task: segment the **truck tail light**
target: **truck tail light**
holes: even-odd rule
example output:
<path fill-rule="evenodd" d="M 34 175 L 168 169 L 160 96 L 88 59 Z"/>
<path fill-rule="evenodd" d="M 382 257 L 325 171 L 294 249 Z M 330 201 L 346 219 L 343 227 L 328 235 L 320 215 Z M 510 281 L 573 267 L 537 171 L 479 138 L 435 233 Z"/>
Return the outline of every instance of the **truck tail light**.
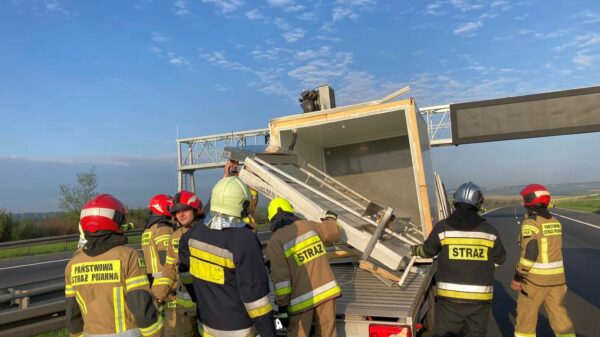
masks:
<path fill-rule="evenodd" d="M 369 337 L 412 337 L 412 332 L 409 326 L 390 325 L 374 324 L 370 324 L 369 327 Z"/>

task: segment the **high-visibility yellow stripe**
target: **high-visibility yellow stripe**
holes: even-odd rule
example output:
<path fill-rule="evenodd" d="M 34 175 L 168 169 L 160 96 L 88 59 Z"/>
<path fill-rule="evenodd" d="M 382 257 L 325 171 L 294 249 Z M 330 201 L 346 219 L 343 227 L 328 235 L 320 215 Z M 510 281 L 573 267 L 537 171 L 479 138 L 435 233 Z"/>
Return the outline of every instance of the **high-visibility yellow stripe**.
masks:
<path fill-rule="evenodd" d="M 564 273 L 564 267 L 558 267 L 560 268 L 545 269 L 531 268 L 529 272 L 529 273 L 533 274 L 542 275 L 553 275 L 560 274 Z"/>
<path fill-rule="evenodd" d="M 156 322 L 148 327 L 144 328 L 139 327 L 139 330 L 143 336 L 148 336 L 156 333 L 162 328 L 164 323 L 163 316 L 159 315 Z"/>
<path fill-rule="evenodd" d="M 147 285 L 149 285 L 149 281 L 146 275 L 142 275 L 142 276 L 133 277 L 126 280 L 126 291 L 130 291 L 135 288 L 141 287 Z"/>
<path fill-rule="evenodd" d="M 493 248 L 494 246 L 494 241 L 485 239 L 477 238 L 446 238 L 442 240 L 441 241 L 442 245 L 448 245 L 452 244 L 459 245 L 478 245 Z"/>
<path fill-rule="evenodd" d="M 68 297 L 73 297 L 75 294 L 75 292 L 72 286 L 70 285 L 66 285 L 65 288 L 65 296 Z"/>
<path fill-rule="evenodd" d="M 491 300 L 493 297 L 493 293 L 474 293 L 455 291 L 445 290 L 441 289 L 437 289 L 437 295 L 445 297 L 474 300 Z"/>
<path fill-rule="evenodd" d="M 532 261 L 524 258 L 520 258 L 519 263 L 523 265 L 524 266 L 528 267 L 532 267 L 534 265 L 535 261 Z"/>
<path fill-rule="evenodd" d="M 196 303 L 189 299 L 186 299 L 178 297 L 177 296 L 176 301 L 177 306 L 178 306 L 186 308 L 191 308 L 195 307 Z"/>
<path fill-rule="evenodd" d="M 124 300 L 123 287 L 114 287 L 113 290 L 114 320 L 115 318 L 115 329 L 117 333 L 126 332 L 125 311 L 125 305 Z"/>
<path fill-rule="evenodd" d="M 209 252 L 192 247 L 189 247 L 191 255 L 195 257 L 230 269 L 236 268 L 233 260 L 228 258 L 215 255 Z"/>
<path fill-rule="evenodd" d="M 166 259 L 166 264 L 176 264 L 176 259 L 170 256 L 167 256 Z"/>
<path fill-rule="evenodd" d="M 539 233 L 539 229 L 537 227 L 530 225 L 523 225 L 522 228 L 522 230 L 530 230 L 536 233 L 536 234 Z"/>
<path fill-rule="evenodd" d="M 527 333 L 515 332 L 515 337 L 536 337 L 536 333 Z"/>
<path fill-rule="evenodd" d="M 547 238 L 542 238 L 541 241 L 542 262 L 543 263 L 548 263 L 549 258 L 548 255 L 548 243 Z"/>
<path fill-rule="evenodd" d="M 333 297 L 341 293 L 341 288 L 337 285 L 330 289 L 304 301 L 294 305 L 290 306 L 290 312 L 298 312 L 310 307 L 317 303 L 329 298 Z"/>
<path fill-rule="evenodd" d="M 275 289 L 275 295 L 277 296 L 281 296 L 293 293 L 291 287 L 283 287 L 285 288 Z"/>
<path fill-rule="evenodd" d="M 556 337 L 576 337 L 576 334 L 574 333 L 568 333 L 564 334 L 556 334 Z"/>
<path fill-rule="evenodd" d="M 151 261 L 151 268 L 152 274 L 157 273 L 159 272 L 158 267 L 158 260 L 156 254 L 155 247 L 151 245 L 149 251 L 150 249 Z"/>
<path fill-rule="evenodd" d="M 272 305 L 269 303 L 267 303 L 267 304 L 259 308 L 258 308 L 248 311 L 248 314 L 250 318 L 254 318 L 262 316 L 272 311 Z"/>
<path fill-rule="evenodd" d="M 177 304 L 177 302 L 175 301 L 170 301 L 166 303 L 166 307 L 170 309 L 176 308 Z"/>
<path fill-rule="evenodd" d="M 320 237 L 317 235 L 315 235 L 310 237 L 305 240 L 300 242 L 292 247 L 291 247 L 285 251 L 285 256 L 288 257 L 295 253 L 297 251 L 301 250 L 306 247 L 314 243 L 321 241 Z"/>
<path fill-rule="evenodd" d="M 155 280 L 154 279 L 153 286 L 158 285 L 164 285 L 169 286 L 169 287 L 173 285 L 174 281 L 168 278 L 162 277 Z"/>
<path fill-rule="evenodd" d="M 170 239 L 170 235 L 168 234 L 164 234 L 166 235 L 157 236 L 159 237 L 154 238 L 155 243 L 160 243 L 162 241 L 166 241 L 164 240 L 168 241 Z M 167 244 L 168 246 L 168 243 Z"/>
<path fill-rule="evenodd" d="M 77 303 L 78 303 L 82 313 L 85 315 L 87 315 L 87 307 L 85 302 L 78 291 L 75 291 L 75 295 Z"/>

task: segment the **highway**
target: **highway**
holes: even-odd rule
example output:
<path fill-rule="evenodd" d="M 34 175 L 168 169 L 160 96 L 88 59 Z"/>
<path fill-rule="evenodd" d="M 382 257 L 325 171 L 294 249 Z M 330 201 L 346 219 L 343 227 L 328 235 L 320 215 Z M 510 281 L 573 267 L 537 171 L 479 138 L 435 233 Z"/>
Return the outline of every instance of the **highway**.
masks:
<path fill-rule="evenodd" d="M 577 336 L 591 337 L 600 335 L 600 293 L 598 276 L 600 268 L 600 215 L 596 215 L 559 209 L 554 212 L 563 225 L 564 234 L 563 239 L 565 266 L 569 290 L 566 300 L 566 304 L 576 328 Z M 522 208 L 507 207 L 490 211 L 484 217 L 499 230 L 508 255 L 506 263 L 497 270 L 494 292 L 493 314 L 490 319 L 488 337 L 508 337 L 514 334 L 514 316 L 516 295 L 510 288 L 510 284 L 519 252 L 517 243 L 520 227 L 518 222 L 522 221 Z M 26 289 L 29 285 L 43 280 L 61 278 L 71 252 L 39 256 L 25 257 L 0 261 L 0 289 L 11 287 Z M 553 336 L 546 315 L 542 313 L 538 325 L 538 336 Z"/>
<path fill-rule="evenodd" d="M 600 269 L 600 215 L 596 215 L 560 209 L 555 209 L 554 213 L 563 226 L 563 251 L 567 281 L 569 289 L 566 299 L 566 306 L 574 323 L 577 336 L 584 337 L 600 336 L 600 284 L 598 276 Z M 510 287 L 510 282 L 514 274 L 514 268 L 518 259 L 519 250 L 517 242 L 520 226 L 517 221 L 521 222 L 523 217 L 523 208 L 506 207 L 488 212 L 484 217 L 498 229 L 507 251 L 507 259 L 504 265 L 499 268 L 496 273 L 494 292 L 493 315 L 490 320 L 488 333 L 488 337 L 514 337 L 514 314 L 516 306 L 516 295 Z M 538 321 L 537 337 L 554 336 L 546 316 L 543 312 Z"/>

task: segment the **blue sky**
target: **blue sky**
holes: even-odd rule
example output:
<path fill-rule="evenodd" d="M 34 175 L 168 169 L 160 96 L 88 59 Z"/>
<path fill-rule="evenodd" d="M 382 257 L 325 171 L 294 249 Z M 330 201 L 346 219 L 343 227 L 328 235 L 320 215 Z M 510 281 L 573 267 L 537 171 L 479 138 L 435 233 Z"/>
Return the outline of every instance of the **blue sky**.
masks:
<path fill-rule="evenodd" d="M 132 206 L 142 206 L 153 193 L 175 193 L 175 136 L 185 137 L 265 127 L 271 118 L 299 112 L 298 92 L 326 82 L 335 87 L 338 105 L 379 98 L 407 84 L 420 106 L 559 90 L 600 84 L 600 4 L 596 1 L 477 1 L 473 0 L 415 1 L 352 0 L 317 1 L 269 0 L 87 1 L 12 0 L 0 2 L 0 116 L 3 124 L 0 141 L 0 207 L 16 212 L 56 210 L 58 184 L 73 182 L 76 173 L 97 167 L 100 190 L 113 193 Z M 485 186 L 515 185 L 533 180 L 548 183 L 600 180 L 599 133 L 435 149 L 434 162 L 450 186 L 471 179 Z M 524 170 L 526 160 L 538 155 L 553 160 L 554 166 L 533 171 Z M 199 187 L 205 195 L 218 173 L 202 173 Z"/>

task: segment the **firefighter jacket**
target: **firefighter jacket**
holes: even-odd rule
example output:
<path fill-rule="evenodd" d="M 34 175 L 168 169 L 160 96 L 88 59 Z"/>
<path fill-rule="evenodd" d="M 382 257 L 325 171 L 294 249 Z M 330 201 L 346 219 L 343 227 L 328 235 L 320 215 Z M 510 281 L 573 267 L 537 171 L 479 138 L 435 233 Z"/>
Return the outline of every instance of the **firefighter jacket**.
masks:
<path fill-rule="evenodd" d="M 539 286 L 551 286 L 562 285 L 566 283 L 564 271 L 562 251 L 562 228 L 561 223 L 548 212 L 546 217 L 532 213 L 523 221 L 521 229 L 520 242 L 521 252 L 514 279 L 523 283 L 527 282 Z"/>
<path fill-rule="evenodd" d="M 154 278 L 160 278 L 166 261 L 167 250 L 170 237 L 173 232 L 172 225 L 164 216 L 151 216 L 148 224 L 142 235 L 141 244 L 146 264 L 146 273 L 150 275 Z"/>
<path fill-rule="evenodd" d="M 495 267 L 505 262 L 506 252 L 496 229 L 484 219 L 479 216 L 475 208 L 466 204 L 457 205 L 457 209 L 452 215 L 436 224 L 425 242 L 417 248 L 418 255 L 429 258 L 437 255 L 437 270 L 435 278 L 437 283 L 436 296 L 457 302 L 482 301 L 491 301 L 493 296 L 493 287 Z"/>
<path fill-rule="evenodd" d="M 178 271 L 179 259 L 179 243 L 183 234 L 184 234 L 192 227 L 185 227 L 181 226 L 172 233 L 167 251 L 166 262 L 161 277 L 154 280 L 152 287 L 152 292 L 157 299 L 162 301 L 166 301 L 169 295 L 175 291 L 177 307 L 190 309 L 189 311 L 195 315 L 196 306 L 183 283 L 192 284 L 191 275 L 185 278 L 181 278 Z"/>
<path fill-rule="evenodd" d="M 182 278 L 191 275 L 193 282 L 190 293 L 197 304 L 200 335 L 218 337 L 222 336 L 233 337 L 254 336 L 254 326 L 261 337 L 271 337 L 275 335 L 272 313 L 272 306 L 269 299 L 269 280 L 262 253 L 260 243 L 254 233 L 247 227 L 224 228 L 220 230 L 210 229 L 201 222 L 196 222 L 192 227 L 181 239 L 179 245 L 179 270 Z"/>
<path fill-rule="evenodd" d="M 65 291 L 67 306 L 66 311 L 67 327 L 71 335 L 93 337 L 109 336 L 114 337 L 162 336 L 163 322 L 162 316 L 158 314 L 151 295 L 147 276 L 143 267 L 144 261 L 134 249 L 123 246 L 115 246 L 98 255 L 92 256 L 87 255 L 81 248 L 77 250 L 67 265 L 65 272 Z"/>
<path fill-rule="evenodd" d="M 270 263 L 270 273 L 274 286 L 277 306 L 287 306 L 290 314 L 300 313 L 313 308 L 324 302 L 341 296 L 341 289 L 337 283 L 327 258 L 324 243 L 330 244 L 339 240 L 341 234 L 338 226 L 334 220 L 327 220 L 322 223 L 298 219 L 290 213 L 280 211 L 271 221 L 288 222 L 291 216 L 293 222 L 276 229 L 267 246 L 266 253 Z M 282 214 L 289 219 L 281 219 Z"/>

